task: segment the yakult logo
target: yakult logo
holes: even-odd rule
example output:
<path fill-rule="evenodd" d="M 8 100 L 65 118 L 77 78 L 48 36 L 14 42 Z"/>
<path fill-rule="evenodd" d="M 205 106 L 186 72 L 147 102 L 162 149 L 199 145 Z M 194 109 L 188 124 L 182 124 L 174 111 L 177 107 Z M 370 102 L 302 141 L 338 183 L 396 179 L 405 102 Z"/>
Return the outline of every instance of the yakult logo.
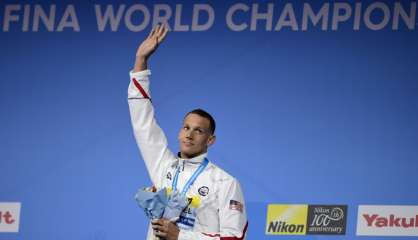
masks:
<path fill-rule="evenodd" d="M 20 203 L 0 203 L 0 232 L 18 232 L 19 230 L 20 209 L 21 205 Z"/>
<path fill-rule="evenodd" d="M 418 236 L 418 206 L 377 206 L 363 205 L 359 207 L 357 225 L 357 235 L 394 236 Z"/>
<path fill-rule="evenodd" d="M 363 214 L 363 217 L 366 219 L 368 227 L 373 226 L 380 228 L 383 227 L 404 227 L 402 228 L 418 227 L 418 215 L 414 216 L 416 217 L 414 218 L 396 217 L 396 216 L 392 214 L 388 217 L 382 216 L 377 215 L 379 214 L 368 215 L 370 214 Z"/>

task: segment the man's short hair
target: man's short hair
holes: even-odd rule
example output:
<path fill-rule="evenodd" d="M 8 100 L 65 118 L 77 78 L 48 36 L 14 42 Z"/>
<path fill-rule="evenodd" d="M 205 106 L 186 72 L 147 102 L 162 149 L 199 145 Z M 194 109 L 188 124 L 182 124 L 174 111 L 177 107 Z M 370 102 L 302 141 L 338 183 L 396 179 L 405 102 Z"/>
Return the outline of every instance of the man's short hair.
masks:
<path fill-rule="evenodd" d="M 202 109 L 198 108 L 199 109 L 195 109 L 187 113 L 185 116 L 186 117 L 190 114 L 196 114 L 200 116 L 201 117 L 208 119 L 210 123 L 209 129 L 212 135 L 213 133 L 214 135 L 216 127 L 216 123 L 214 119 L 209 113 Z"/>

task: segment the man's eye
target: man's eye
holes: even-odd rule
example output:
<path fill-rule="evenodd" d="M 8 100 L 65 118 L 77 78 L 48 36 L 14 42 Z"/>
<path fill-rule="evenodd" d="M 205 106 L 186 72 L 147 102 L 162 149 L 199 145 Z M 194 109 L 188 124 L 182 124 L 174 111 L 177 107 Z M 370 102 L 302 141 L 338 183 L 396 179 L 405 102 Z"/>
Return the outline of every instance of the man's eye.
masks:
<path fill-rule="evenodd" d="M 189 127 L 186 126 L 182 128 L 185 130 L 189 130 Z"/>

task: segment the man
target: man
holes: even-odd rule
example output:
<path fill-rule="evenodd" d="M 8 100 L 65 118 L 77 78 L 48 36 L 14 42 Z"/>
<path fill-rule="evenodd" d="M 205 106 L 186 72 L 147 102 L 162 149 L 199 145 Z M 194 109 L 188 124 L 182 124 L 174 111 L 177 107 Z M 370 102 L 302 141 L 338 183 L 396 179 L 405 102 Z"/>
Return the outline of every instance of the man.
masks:
<path fill-rule="evenodd" d="M 207 158 L 207 148 L 215 142 L 215 121 L 208 113 L 200 109 L 192 111 L 185 116 L 183 125 L 177 137 L 180 143 L 180 152 L 176 158 L 168 148 L 166 137 L 154 118 L 154 110 L 150 100 L 149 83 L 150 70 L 147 69 L 147 61 L 158 46 L 164 39 L 168 31 L 167 27 L 164 25 L 155 27 L 148 36 L 140 45 L 136 54 L 135 66 L 130 75 L 131 80 L 128 91 L 128 100 L 135 137 L 153 184 L 157 189 L 168 188 L 179 191 L 192 201 L 178 219 L 162 219 L 152 220 L 148 233 L 148 240 L 157 237 L 168 240 L 225 239 L 245 239 L 246 231 L 248 225 L 243 195 L 238 181 L 227 173 L 212 163 Z"/>

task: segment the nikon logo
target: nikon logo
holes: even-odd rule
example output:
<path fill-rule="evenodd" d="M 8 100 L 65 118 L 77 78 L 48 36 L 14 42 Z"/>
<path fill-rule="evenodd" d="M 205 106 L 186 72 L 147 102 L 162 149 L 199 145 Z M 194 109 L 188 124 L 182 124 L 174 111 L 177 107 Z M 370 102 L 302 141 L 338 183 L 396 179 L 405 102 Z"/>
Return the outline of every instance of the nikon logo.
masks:
<path fill-rule="evenodd" d="M 285 234 L 292 233 L 304 233 L 305 227 L 305 225 L 303 224 L 295 225 L 297 224 L 288 224 L 287 222 L 281 221 L 275 221 L 270 223 L 268 227 L 268 233 L 281 233 Z"/>
<path fill-rule="evenodd" d="M 307 213 L 308 205 L 293 205 L 273 204 L 268 205 L 267 219 L 265 233 L 269 235 L 305 235 L 306 233 Z"/>

